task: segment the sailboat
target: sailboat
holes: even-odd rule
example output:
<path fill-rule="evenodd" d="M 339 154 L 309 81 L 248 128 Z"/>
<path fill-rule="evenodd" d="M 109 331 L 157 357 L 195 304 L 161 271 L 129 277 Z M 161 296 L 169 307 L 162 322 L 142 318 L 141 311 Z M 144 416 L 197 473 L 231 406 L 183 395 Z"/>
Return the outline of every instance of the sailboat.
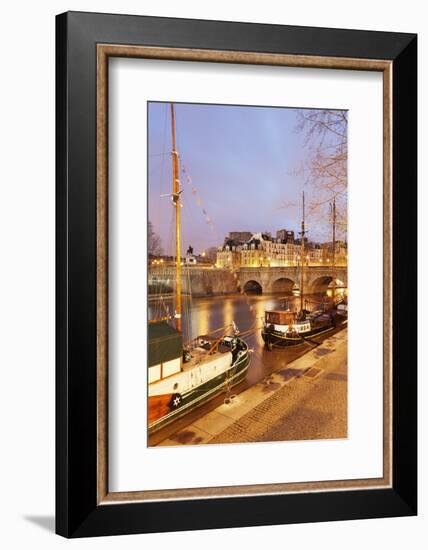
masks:
<path fill-rule="evenodd" d="M 298 345 L 307 341 L 311 342 L 311 337 L 325 335 L 334 330 L 337 326 L 346 322 L 347 309 L 342 303 L 339 311 L 335 295 L 336 285 L 335 246 L 336 204 L 333 200 L 333 247 L 332 270 L 332 304 L 327 308 L 325 304 L 321 304 L 312 313 L 305 308 L 304 279 L 305 235 L 305 197 L 303 191 L 302 196 L 301 245 L 300 256 L 300 307 L 298 311 L 287 309 L 266 310 L 262 330 L 262 337 L 267 348 L 271 350 L 275 347 L 284 347 Z"/>
<path fill-rule="evenodd" d="M 244 379 L 250 362 L 250 353 L 247 343 L 239 336 L 239 332 L 234 323 L 221 332 L 221 336 L 205 335 L 195 338 L 191 349 L 183 343 L 182 318 L 181 265 L 181 241 L 180 236 L 181 214 L 181 193 L 179 175 L 178 155 L 175 138 L 175 119 L 174 104 L 170 103 L 171 116 L 172 156 L 172 190 L 171 197 L 175 213 L 175 311 L 172 325 L 169 316 L 149 320 L 148 325 L 148 431 L 152 433 L 187 413 L 223 392 L 229 393 L 231 388 Z"/>

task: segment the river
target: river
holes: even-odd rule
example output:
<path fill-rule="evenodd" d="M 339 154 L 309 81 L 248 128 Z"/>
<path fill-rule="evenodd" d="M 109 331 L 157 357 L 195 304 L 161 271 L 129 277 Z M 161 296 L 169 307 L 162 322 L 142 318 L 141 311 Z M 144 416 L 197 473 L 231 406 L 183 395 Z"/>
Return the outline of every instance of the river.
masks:
<path fill-rule="evenodd" d="M 285 307 L 298 308 L 298 298 L 294 296 L 262 295 L 229 295 L 223 296 L 196 298 L 183 297 L 183 331 L 184 341 L 188 341 L 198 336 L 210 333 L 222 327 L 229 327 L 234 321 L 252 351 L 251 361 L 245 381 L 234 388 L 234 393 L 238 393 L 251 386 L 270 375 L 273 371 L 281 369 L 311 349 L 312 345 L 305 343 L 297 346 L 269 351 L 265 348 L 261 335 L 262 320 L 266 309 L 280 309 Z M 214 399 L 191 412 L 150 436 L 149 445 L 155 445 L 223 403 L 225 396 L 221 394 Z M 149 302 L 149 318 L 155 317 L 155 310 L 159 308 L 159 303 Z M 164 311 L 172 312 L 172 301 L 169 297 L 162 306 Z M 310 296 L 314 300 L 319 300 L 323 296 Z"/>

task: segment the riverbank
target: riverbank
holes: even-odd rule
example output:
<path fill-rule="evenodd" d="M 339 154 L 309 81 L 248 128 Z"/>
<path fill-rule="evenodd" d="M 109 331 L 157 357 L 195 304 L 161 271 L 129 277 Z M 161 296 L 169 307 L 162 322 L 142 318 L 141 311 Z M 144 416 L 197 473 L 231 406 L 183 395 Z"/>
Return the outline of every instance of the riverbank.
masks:
<path fill-rule="evenodd" d="M 253 386 L 237 395 L 163 441 L 158 445 L 165 446 L 233 443 L 255 441 L 267 441 L 313 439 L 331 439 L 347 437 L 347 328 L 327 339 L 319 346 L 287 365 L 287 367 L 274 372 Z"/>

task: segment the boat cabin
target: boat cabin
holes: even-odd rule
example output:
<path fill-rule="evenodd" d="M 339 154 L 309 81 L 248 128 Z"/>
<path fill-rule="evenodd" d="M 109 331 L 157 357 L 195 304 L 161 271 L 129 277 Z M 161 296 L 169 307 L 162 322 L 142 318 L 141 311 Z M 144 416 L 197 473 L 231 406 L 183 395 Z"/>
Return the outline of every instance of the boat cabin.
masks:
<path fill-rule="evenodd" d="M 270 325 L 273 326 L 274 330 L 285 333 L 291 332 L 302 333 L 307 332 L 311 330 L 311 325 L 310 320 L 298 320 L 296 312 L 280 310 L 265 311 L 265 319 L 266 325 Z"/>
<path fill-rule="evenodd" d="M 289 326 L 294 324 L 296 320 L 296 313 L 291 311 L 277 310 L 265 311 L 265 320 L 267 324 L 280 325 L 285 325 Z"/>
<path fill-rule="evenodd" d="M 149 322 L 148 329 L 148 384 L 156 382 L 182 371 L 182 364 L 183 348 L 182 335 L 165 321 Z"/>

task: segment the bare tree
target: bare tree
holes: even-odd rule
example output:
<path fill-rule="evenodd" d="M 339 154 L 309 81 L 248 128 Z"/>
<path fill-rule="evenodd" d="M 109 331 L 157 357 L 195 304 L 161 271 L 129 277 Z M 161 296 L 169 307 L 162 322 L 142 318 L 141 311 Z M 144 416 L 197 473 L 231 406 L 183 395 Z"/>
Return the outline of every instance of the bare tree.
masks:
<path fill-rule="evenodd" d="M 152 222 L 149 219 L 148 224 L 148 253 L 149 257 L 158 256 L 162 255 L 163 251 L 161 239 L 159 235 L 154 231 Z"/>
<path fill-rule="evenodd" d="M 305 144 L 308 154 L 308 159 L 300 169 L 305 179 L 305 183 L 311 187 L 309 210 L 309 214 L 321 224 L 329 221 L 330 204 L 335 198 L 337 207 L 337 225 L 338 232 L 343 238 L 346 234 L 347 210 L 347 185 L 348 173 L 347 169 L 348 153 L 348 112 L 343 110 L 326 110 L 298 109 L 297 113 L 298 123 L 295 131 L 305 133 Z"/>

